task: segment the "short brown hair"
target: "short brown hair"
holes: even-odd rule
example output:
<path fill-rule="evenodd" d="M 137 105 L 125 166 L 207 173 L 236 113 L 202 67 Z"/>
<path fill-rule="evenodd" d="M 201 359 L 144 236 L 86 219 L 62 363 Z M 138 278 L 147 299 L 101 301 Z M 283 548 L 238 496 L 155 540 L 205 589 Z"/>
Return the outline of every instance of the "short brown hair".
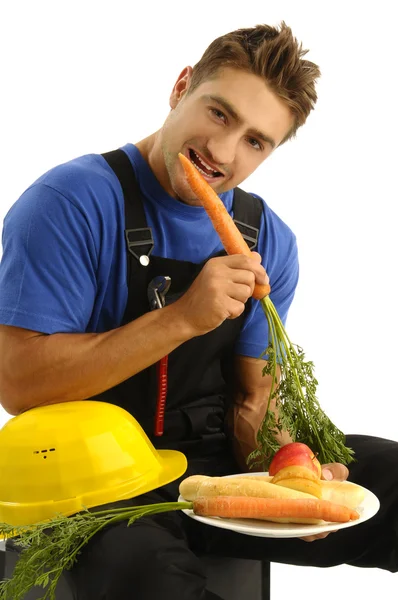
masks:
<path fill-rule="evenodd" d="M 291 29 L 282 21 L 279 28 L 266 25 L 258 25 L 251 28 L 239 29 L 215 39 L 209 46 L 193 69 L 189 92 L 193 91 L 202 82 L 215 76 L 220 69 L 227 67 L 237 68 L 254 74 L 263 77 L 271 90 L 285 102 L 290 109 L 295 119 L 295 124 L 283 142 L 295 136 L 297 129 L 304 124 L 310 112 L 314 107 L 317 100 L 317 94 L 315 88 L 315 82 L 320 76 L 320 71 L 317 65 L 302 58 L 309 50 L 303 50 L 302 46 L 293 35 Z"/>

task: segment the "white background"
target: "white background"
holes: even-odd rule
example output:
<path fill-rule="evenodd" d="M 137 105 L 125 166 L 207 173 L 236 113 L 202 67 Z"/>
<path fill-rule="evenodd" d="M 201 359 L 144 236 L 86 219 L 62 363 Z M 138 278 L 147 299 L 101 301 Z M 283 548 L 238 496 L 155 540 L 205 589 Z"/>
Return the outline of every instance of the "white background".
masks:
<path fill-rule="evenodd" d="M 43 172 L 61 162 L 88 152 L 103 152 L 144 137 L 160 127 L 168 111 L 168 95 L 181 69 L 196 62 L 212 39 L 237 27 L 285 21 L 310 52 L 307 57 L 322 67 L 318 105 L 296 140 L 279 149 L 242 187 L 260 194 L 297 233 L 302 274 L 287 326 L 292 341 L 299 343 L 316 366 L 320 404 L 342 430 L 398 439 L 396 416 L 397 389 L 395 385 L 398 323 L 395 297 L 398 249 L 395 212 L 397 201 L 396 173 L 397 149 L 397 36 L 391 1 L 371 2 L 254 1 L 183 2 L 179 0 L 143 2 L 15 1 L 0 13 L 1 92 L 0 97 L 0 220 L 25 188 Z M 352 585 L 361 600 L 373 600 L 385 587 L 392 588 L 394 576 L 377 570 L 365 571 L 344 566 L 325 570 L 272 565 L 272 600 L 281 600 L 294 595 L 295 599 L 348 597 L 347 585 Z M 1 424 L 9 417 L 0 413 Z"/>

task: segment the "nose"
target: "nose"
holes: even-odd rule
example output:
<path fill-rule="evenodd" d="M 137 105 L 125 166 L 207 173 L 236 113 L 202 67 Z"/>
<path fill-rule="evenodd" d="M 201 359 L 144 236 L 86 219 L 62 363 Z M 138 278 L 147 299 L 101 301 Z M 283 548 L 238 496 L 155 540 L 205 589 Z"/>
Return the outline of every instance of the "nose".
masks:
<path fill-rule="evenodd" d="M 237 136 L 231 134 L 212 137 L 208 140 L 207 147 L 215 163 L 217 163 L 220 167 L 224 165 L 227 166 L 233 163 L 235 159 L 237 150 L 238 141 Z"/>

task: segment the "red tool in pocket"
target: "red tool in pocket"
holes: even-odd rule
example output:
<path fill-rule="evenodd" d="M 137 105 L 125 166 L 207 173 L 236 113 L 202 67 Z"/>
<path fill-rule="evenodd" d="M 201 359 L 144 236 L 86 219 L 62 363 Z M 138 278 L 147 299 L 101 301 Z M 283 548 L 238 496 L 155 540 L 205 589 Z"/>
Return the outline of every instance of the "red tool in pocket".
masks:
<path fill-rule="evenodd" d="M 164 417 L 166 402 L 168 382 L 168 357 L 167 355 L 158 361 L 156 366 L 157 378 L 157 392 L 154 433 L 157 436 L 162 436 L 164 431 Z M 149 283 L 147 291 L 148 298 L 151 310 L 162 308 L 165 306 L 165 297 L 171 285 L 171 278 L 167 276 L 157 276 Z"/>

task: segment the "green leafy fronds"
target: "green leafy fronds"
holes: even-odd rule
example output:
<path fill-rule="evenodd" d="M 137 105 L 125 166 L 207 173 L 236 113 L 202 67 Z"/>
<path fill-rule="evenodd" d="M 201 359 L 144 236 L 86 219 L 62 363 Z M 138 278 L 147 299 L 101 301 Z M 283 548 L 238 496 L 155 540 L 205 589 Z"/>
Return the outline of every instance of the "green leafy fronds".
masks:
<path fill-rule="evenodd" d="M 28 591 L 37 586 L 43 588 L 43 594 L 40 600 L 55 600 L 55 592 L 58 581 L 63 571 L 71 569 L 82 549 L 94 535 L 106 527 L 122 521 L 127 521 L 128 527 L 141 517 L 174 510 L 192 509 L 192 502 L 173 502 L 131 507 L 115 508 L 110 510 L 91 512 L 87 510 L 70 517 L 60 515 L 51 520 L 37 524 L 28 529 L 24 526 L 17 527 L 0 522 L 0 535 L 7 539 L 14 538 L 21 550 L 12 578 L 0 582 L 0 600 L 23 600 Z"/>
<path fill-rule="evenodd" d="M 287 431 L 293 441 L 305 443 L 313 450 L 321 464 L 336 462 L 348 464 L 355 459 L 353 450 L 345 446 L 345 436 L 331 421 L 323 411 L 316 396 L 318 382 L 314 375 L 314 364 L 310 361 L 305 361 L 305 354 L 299 346 L 292 344 L 270 298 L 266 297 L 261 302 L 269 326 L 269 341 L 268 346 L 261 356 L 267 356 L 267 361 L 262 373 L 272 377 L 272 384 L 266 414 L 257 436 L 258 448 L 248 456 L 248 463 L 252 466 L 259 465 L 267 471 L 272 458 L 280 447 L 277 437 L 282 430 Z M 270 402 L 274 398 L 278 419 L 270 408 Z M 276 371 L 278 365 L 280 369 L 280 382 L 276 382 Z"/>

